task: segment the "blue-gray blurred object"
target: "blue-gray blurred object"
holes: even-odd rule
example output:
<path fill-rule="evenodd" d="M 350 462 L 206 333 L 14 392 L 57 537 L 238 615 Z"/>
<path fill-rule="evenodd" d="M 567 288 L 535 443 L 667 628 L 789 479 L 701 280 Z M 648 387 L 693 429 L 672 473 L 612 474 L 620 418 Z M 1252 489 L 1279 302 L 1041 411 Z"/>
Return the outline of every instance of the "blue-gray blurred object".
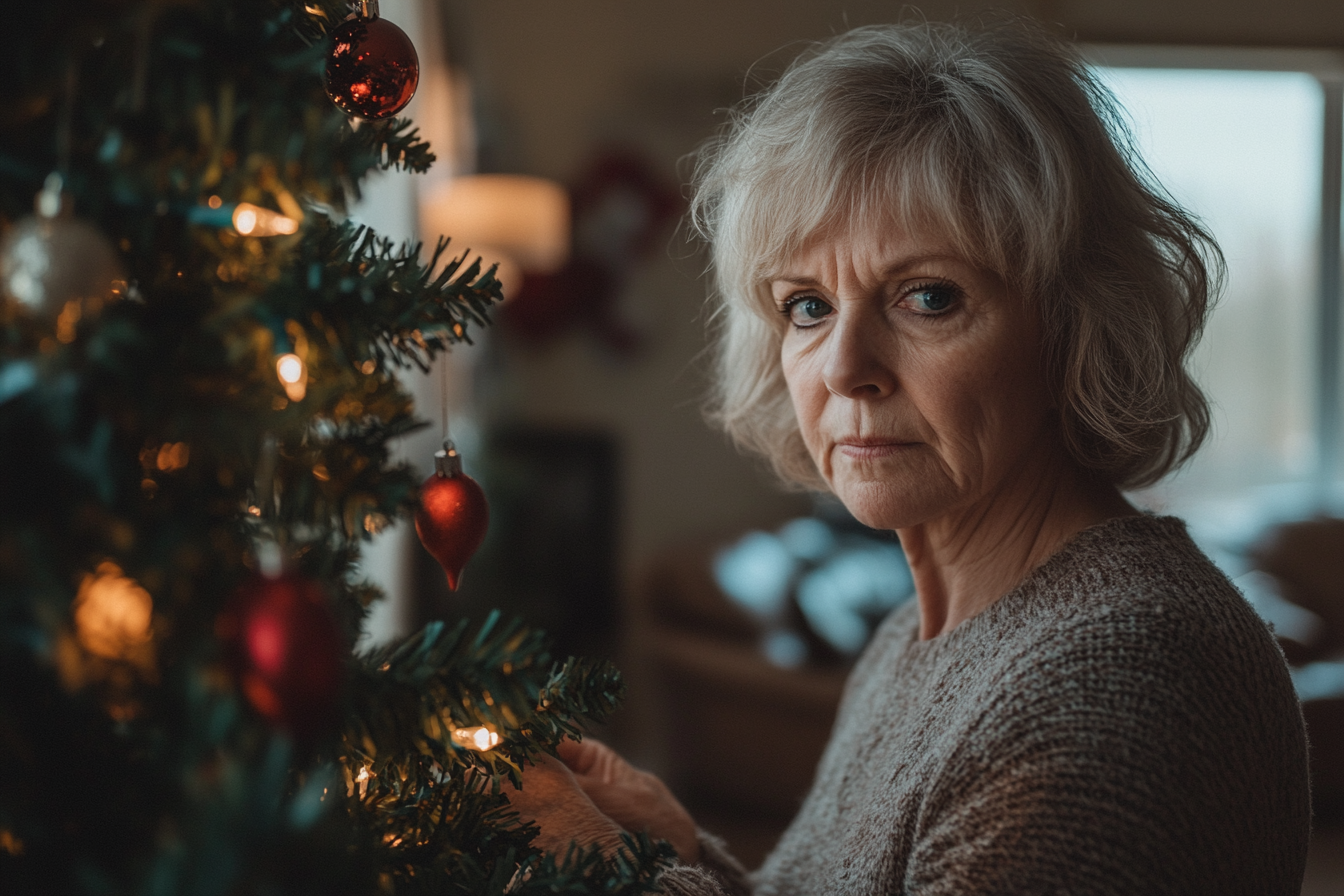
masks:
<path fill-rule="evenodd" d="M 903 553 L 893 536 L 865 529 L 847 517 L 822 507 L 827 519 L 816 516 L 794 519 L 773 533 L 754 529 L 717 553 L 712 562 L 714 577 L 724 594 L 762 623 L 761 650 L 773 664 L 791 669 L 827 650 L 847 659 L 855 657 L 867 643 L 876 625 L 887 613 L 913 596 L 913 581 Z"/>

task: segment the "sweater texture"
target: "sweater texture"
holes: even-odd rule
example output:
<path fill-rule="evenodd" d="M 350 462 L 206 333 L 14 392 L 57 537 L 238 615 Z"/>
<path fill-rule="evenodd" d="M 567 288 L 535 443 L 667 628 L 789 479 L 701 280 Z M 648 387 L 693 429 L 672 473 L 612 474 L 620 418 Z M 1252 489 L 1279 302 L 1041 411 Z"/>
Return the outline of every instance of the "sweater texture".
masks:
<path fill-rule="evenodd" d="M 1301 713 L 1281 652 L 1269 631 L 1226 577 L 1197 549 L 1179 519 L 1132 515 L 1085 529 L 995 604 L 940 637 L 920 642 L 918 606 L 911 601 L 886 619 L 853 671 L 815 781 L 794 822 L 758 872 L 746 876 L 712 837 L 703 837 L 704 861 L 667 870 L 662 887 L 675 896 L 838 896 L 842 894 L 1299 894 L 1310 832 L 1307 748 Z"/>

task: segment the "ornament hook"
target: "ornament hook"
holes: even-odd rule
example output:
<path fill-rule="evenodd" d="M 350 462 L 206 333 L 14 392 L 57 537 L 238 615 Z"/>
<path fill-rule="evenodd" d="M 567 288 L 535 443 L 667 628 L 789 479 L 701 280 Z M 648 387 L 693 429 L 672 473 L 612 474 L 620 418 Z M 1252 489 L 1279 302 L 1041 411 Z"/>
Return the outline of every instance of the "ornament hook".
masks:
<path fill-rule="evenodd" d="M 35 199 L 35 207 L 39 216 L 46 219 L 56 218 L 68 205 L 68 201 L 63 197 L 64 180 L 60 172 L 52 172 L 46 179 L 43 187 Z"/>
<path fill-rule="evenodd" d="M 443 448 L 434 454 L 435 468 L 438 475 L 449 479 L 462 473 L 462 463 L 460 454 L 458 453 L 452 440 L 444 440 Z"/>

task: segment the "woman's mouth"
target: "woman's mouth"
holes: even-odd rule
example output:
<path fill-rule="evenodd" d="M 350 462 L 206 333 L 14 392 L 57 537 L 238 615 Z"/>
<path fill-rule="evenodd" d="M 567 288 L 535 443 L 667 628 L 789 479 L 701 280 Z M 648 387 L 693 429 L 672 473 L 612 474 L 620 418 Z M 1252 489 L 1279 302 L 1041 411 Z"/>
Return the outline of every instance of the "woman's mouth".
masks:
<path fill-rule="evenodd" d="M 917 442 L 898 440 L 900 439 L 864 437 L 866 438 L 846 438 L 835 442 L 836 449 L 844 456 L 857 460 L 879 459 L 894 455 L 917 445 Z"/>

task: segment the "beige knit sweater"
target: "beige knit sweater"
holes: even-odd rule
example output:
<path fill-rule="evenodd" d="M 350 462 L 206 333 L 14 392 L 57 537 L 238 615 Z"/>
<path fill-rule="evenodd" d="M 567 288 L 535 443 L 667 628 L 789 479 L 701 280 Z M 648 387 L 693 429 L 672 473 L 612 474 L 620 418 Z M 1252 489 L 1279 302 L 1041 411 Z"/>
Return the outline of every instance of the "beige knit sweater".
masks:
<path fill-rule="evenodd" d="M 1197 549 L 1178 519 L 1135 515 L 1086 529 L 994 605 L 940 638 L 918 641 L 918 606 L 907 604 L 884 622 L 851 676 L 828 747 L 801 811 L 761 869 L 748 877 L 709 836 L 702 865 L 673 867 L 663 876 L 664 891 L 678 896 L 884 894 L 1298 894 L 1310 835 L 1307 754 L 1302 718 L 1281 653 L 1267 630 L 1223 574 Z"/>

